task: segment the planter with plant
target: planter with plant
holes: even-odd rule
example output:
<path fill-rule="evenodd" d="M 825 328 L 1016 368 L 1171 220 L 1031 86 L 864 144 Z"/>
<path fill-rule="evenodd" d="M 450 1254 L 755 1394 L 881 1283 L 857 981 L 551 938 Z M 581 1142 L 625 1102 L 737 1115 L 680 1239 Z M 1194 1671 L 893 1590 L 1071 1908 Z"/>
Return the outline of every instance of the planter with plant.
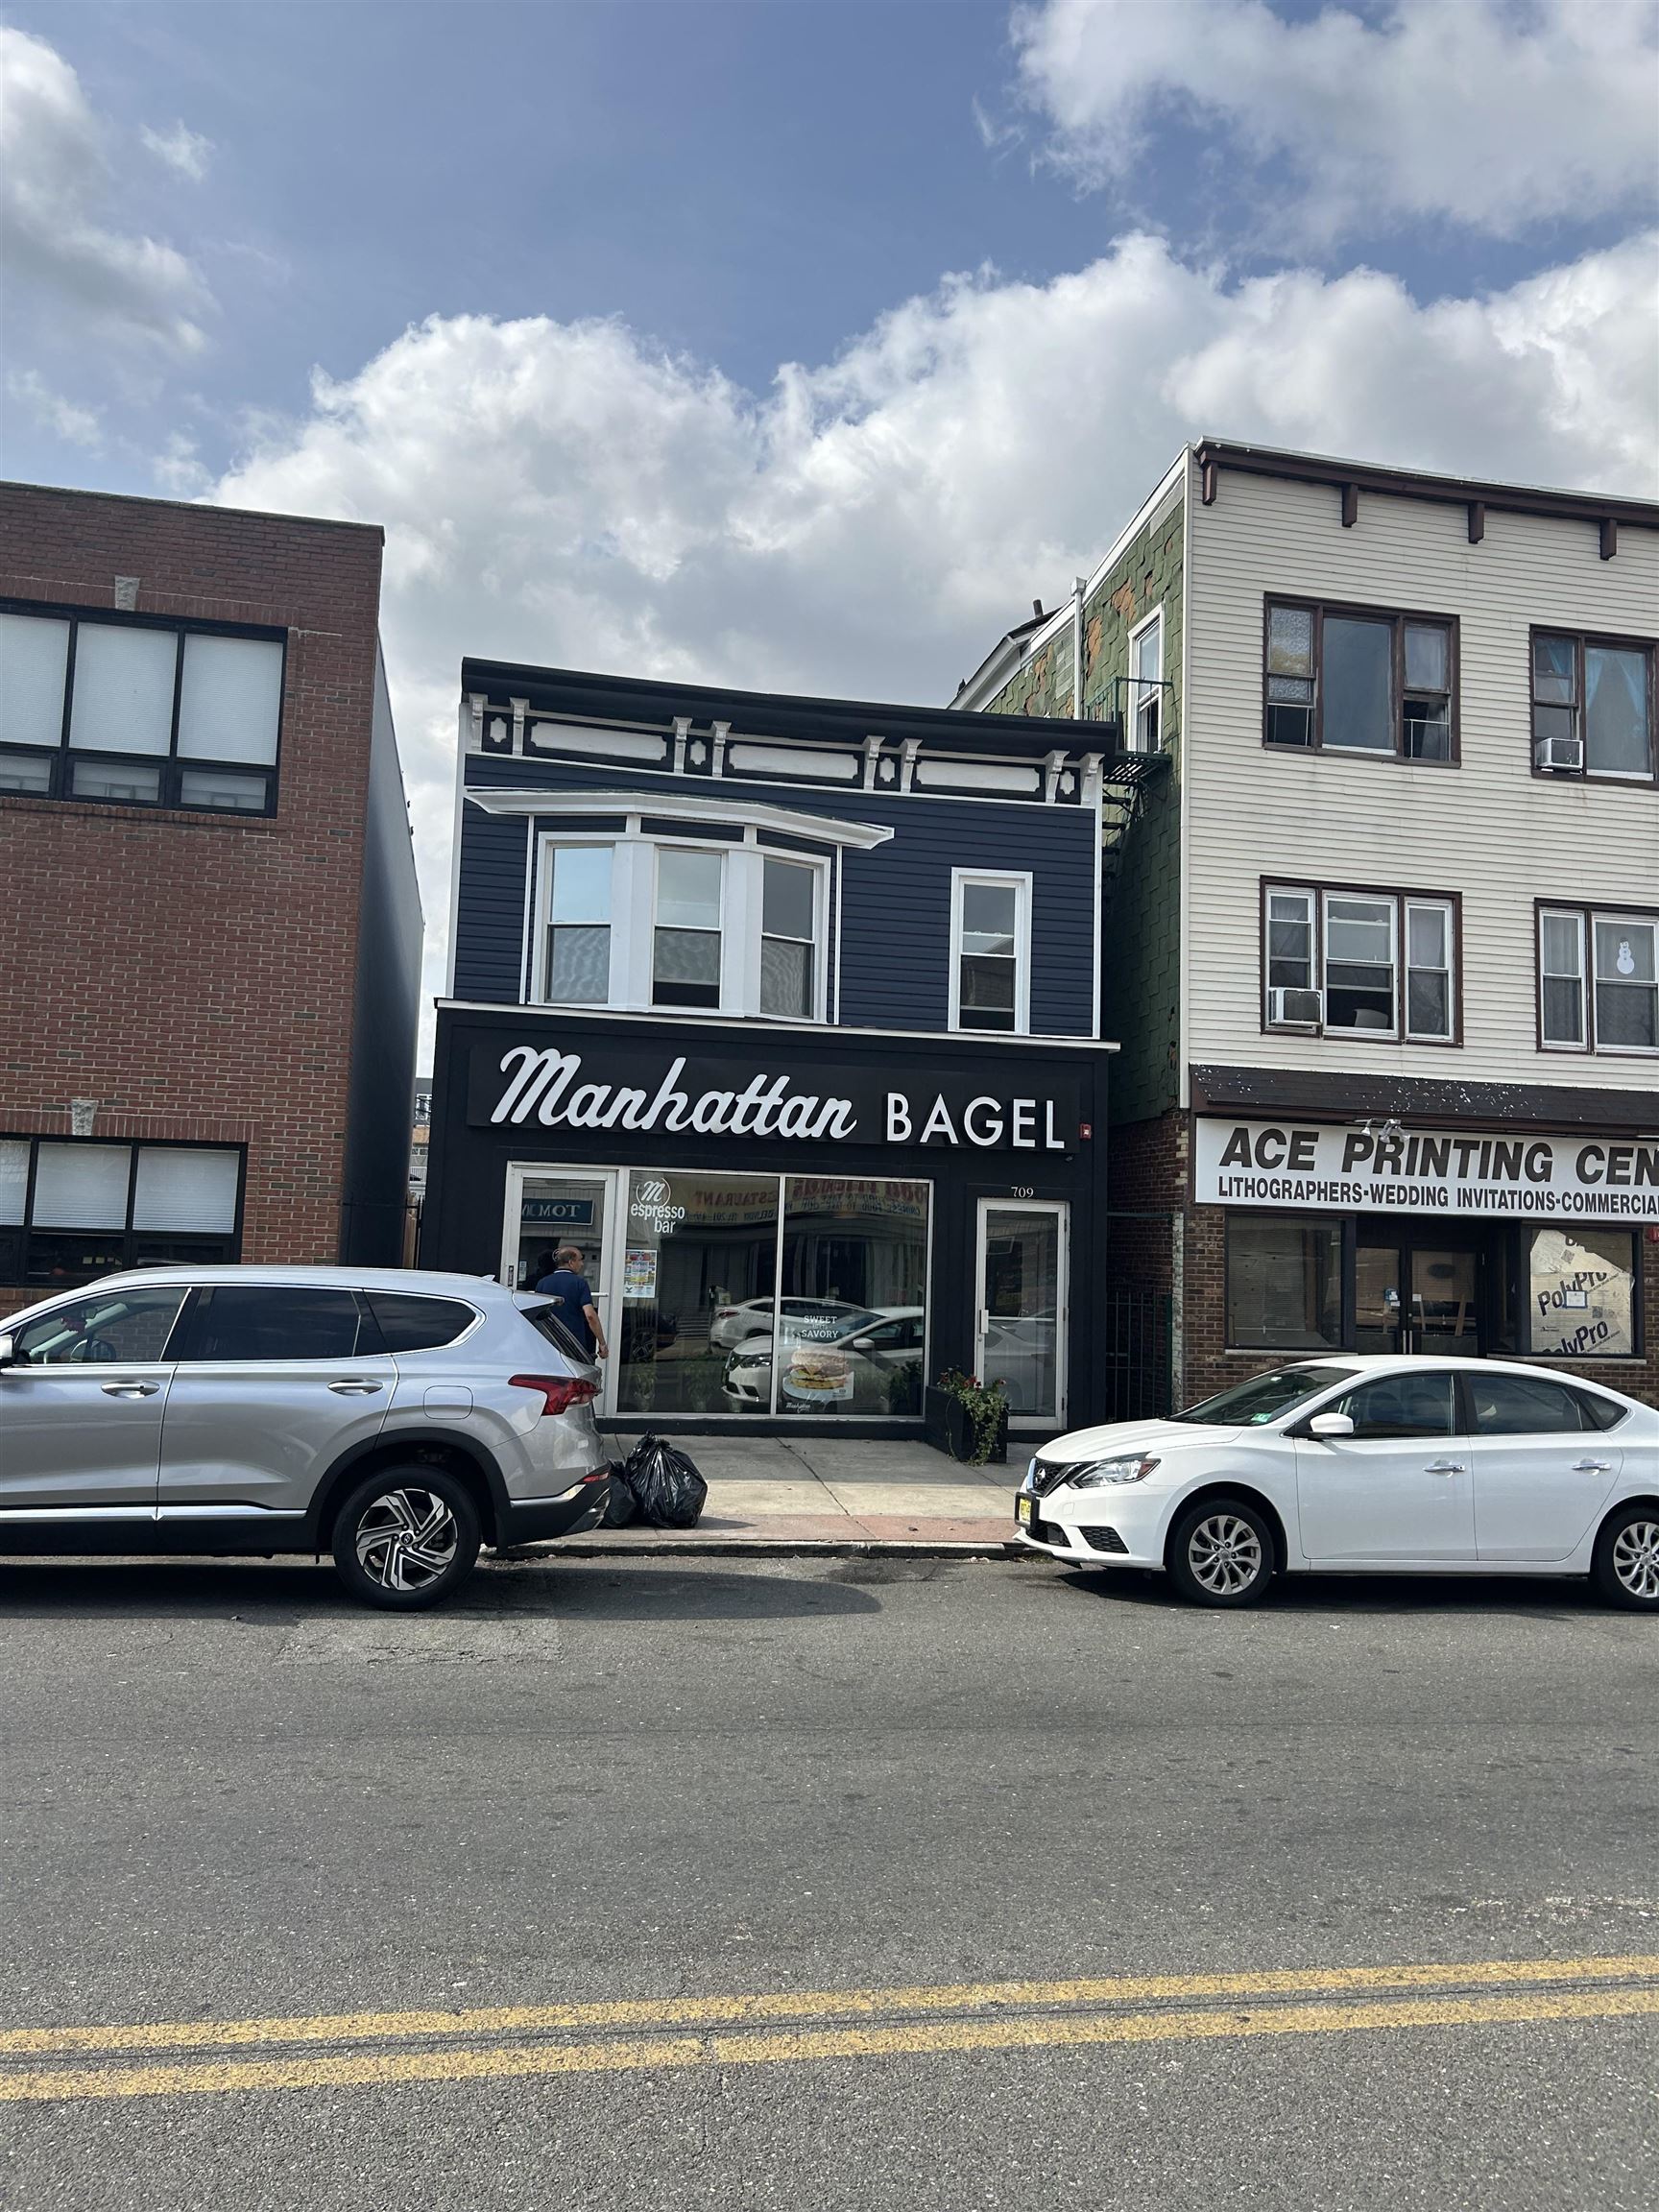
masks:
<path fill-rule="evenodd" d="M 986 1383 L 956 1369 L 946 1369 L 925 1394 L 925 1437 L 928 1443 L 965 1464 L 1003 1463 L 1006 1459 L 1008 1408 L 1004 1386 L 1000 1382 Z"/>

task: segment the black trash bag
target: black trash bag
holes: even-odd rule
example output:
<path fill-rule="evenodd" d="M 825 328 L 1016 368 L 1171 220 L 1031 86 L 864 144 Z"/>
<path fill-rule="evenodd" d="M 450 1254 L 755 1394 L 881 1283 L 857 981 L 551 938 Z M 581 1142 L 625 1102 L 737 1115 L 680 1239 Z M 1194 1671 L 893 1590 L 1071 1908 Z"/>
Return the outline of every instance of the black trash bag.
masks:
<path fill-rule="evenodd" d="M 696 1525 L 706 1503 L 709 1487 L 691 1458 L 654 1433 L 643 1436 L 624 1465 L 623 1475 L 641 1520 L 661 1527 L 690 1528 Z"/>
<path fill-rule="evenodd" d="M 608 1489 L 606 1508 L 598 1525 L 601 1529 L 624 1528 L 638 1518 L 638 1505 L 628 1480 L 624 1464 L 613 1462 L 611 1466 L 611 1481 Z"/>

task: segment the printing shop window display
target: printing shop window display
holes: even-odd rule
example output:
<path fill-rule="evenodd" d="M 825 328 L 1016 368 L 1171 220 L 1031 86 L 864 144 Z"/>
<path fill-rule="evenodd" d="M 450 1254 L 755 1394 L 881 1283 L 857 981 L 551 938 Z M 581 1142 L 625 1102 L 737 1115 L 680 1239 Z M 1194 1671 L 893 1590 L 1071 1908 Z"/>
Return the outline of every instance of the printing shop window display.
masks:
<path fill-rule="evenodd" d="M 1637 1243 L 1631 1229 L 1576 1226 L 1539 1228 L 1531 1233 L 1529 1262 L 1530 1348 L 1533 1353 L 1574 1358 L 1630 1357 L 1637 1353 L 1635 1285 Z"/>
<path fill-rule="evenodd" d="M 947 1368 L 925 1393 L 925 1441 L 965 1464 L 978 1465 L 1007 1461 L 1008 1404 L 1004 1382 L 998 1379 L 987 1382 L 954 1368 Z"/>

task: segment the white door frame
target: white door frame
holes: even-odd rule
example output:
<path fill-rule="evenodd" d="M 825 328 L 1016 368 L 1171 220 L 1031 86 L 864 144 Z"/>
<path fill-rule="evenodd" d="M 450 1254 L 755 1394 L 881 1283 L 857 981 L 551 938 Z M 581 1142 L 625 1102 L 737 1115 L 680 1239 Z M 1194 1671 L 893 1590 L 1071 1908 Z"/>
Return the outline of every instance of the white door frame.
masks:
<path fill-rule="evenodd" d="M 1058 1219 L 1055 1362 L 1055 1413 L 1051 1416 L 1009 1412 L 1010 1429 L 1065 1427 L 1067 1416 L 1067 1340 L 1069 1333 L 1070 1263 L 1070 1201 L 983 1196 L 977 1201 L 974 1279 L 974 1372 L 983 1377 L 986 1329 L 986 1266 L 989 1221 L 992 1214 L 1050 1214 Z"/>
<path fill-rule="evenodd" d="M 602 1380 L 596 1409 L 600 1414 L 613 1414 L 617 1384 L 619 1326 L 613 1324 L 613 1314 L 619 1311 L 626 1225 L 620 1211 L 622 1168 L 535 1161 L 507 1163 L 503 1201 L 502 1252 L 499 1279 L 510 1287 L 516 1284 L 525 1179 L 544 1178 L 589 1183 L 599 1188 L 601 1207 L 600 1237 L 605 1258 L 600 1279 L 592 1284 L 595 1301 L 613 1357 L 600 1363 Z M 574 1241 L 575 1238 L 561 1239 L 550 1236 L 548 1242 Z"/>

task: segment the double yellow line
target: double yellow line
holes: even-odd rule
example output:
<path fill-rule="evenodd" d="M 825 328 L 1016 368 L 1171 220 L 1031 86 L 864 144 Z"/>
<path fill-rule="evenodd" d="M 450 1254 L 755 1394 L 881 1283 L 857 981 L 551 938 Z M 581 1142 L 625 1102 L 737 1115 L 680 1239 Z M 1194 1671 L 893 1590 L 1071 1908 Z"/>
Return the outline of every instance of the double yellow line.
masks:
<path fill-rule="evenodd" d="M 480 2080 L 1203 2039 L 1659 2015 L 1659 1956 L 1616 1956 L 1555 1960 L 1502 1960 L 1187 1976 L 1125 1977 L 753 1994 L 646 2001 L 27 2029 L 0 2032 L 0 2060 L 43 2059 L 34 2067 L 0 2067 L 0 2102 L 50 2102 Z M 151 2053 L 172 2055 L 163 2062 L 126 2062 Z"/>

